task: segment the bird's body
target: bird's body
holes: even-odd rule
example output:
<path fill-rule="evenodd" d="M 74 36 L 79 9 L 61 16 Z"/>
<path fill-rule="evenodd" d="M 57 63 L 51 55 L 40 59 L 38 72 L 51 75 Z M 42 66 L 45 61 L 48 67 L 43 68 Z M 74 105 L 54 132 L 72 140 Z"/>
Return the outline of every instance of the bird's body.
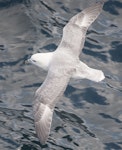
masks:
<path fill-rule="evenodd" d="M 103 6 L 103 2 L 99 2 L 95 4 L 93 4 L 95 5 L 88 8 L 87 8 L 70 19 L 66 26 L 64 27 L 63 32 L 63 36 L 61 41 L 56 51 L 48 53 L 39 53 L 35 54 L 30 58 L 30 62 L 48 71 L 47 77 L 46 78 L 42 85 L 37 90 L 35 96 L 35 100 L 33 105 L 34 117 L 36 131 L 41 143 L 44 144 L 47 140 L 48 136 L 49 136 L 53 113 L 54 108 L 56 104 L 56 103 L 63 94 L 65 90 L 70 79 L 71 78 L 77 78 L 82 79 L 84 78 L 92 80 L 98 82 L 104 79 L 104 75 L 102 71 L 101 70 L 97 70 L 89 67 L 87 65 L 80 61 L 79 56 L 82 49 L 84 45 L 86 33 L 88 28 L 101 12 Z"/>

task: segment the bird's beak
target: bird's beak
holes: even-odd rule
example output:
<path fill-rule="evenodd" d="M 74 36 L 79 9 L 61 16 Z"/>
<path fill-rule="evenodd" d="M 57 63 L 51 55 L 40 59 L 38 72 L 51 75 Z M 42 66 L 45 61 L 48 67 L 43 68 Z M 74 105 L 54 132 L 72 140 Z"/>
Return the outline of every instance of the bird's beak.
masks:
<path fill-rule="evenodd" d="M 26 61 L 25 59 L 25 64 L 30 64 L 31 63 L 31 59 L 27 59 Z"/>

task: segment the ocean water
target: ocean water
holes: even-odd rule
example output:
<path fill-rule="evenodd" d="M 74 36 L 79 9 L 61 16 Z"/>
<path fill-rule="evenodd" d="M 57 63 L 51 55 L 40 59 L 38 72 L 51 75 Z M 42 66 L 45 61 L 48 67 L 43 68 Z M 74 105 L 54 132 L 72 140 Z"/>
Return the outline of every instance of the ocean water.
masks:
<path fill-rule="evenodd" d="M 102 12 L 98 19 L 96 20 L 88 30 L 85 45 L 81 54 L 80 59 L 88 65 L 94 68 L 103 70 L 106 77 L 102 83 L 97 83 L 86 80 L 80 80 L 70 81 L 64 94 L 57 104 L 54 112 L 53 121 L 49 138 L 45 145 L 41 145 L 35 133 L 32 111 L 32 103 L 34 100 L 34 93 L 36 90 L 43 82 L 47 73 L 35 66 L 25 63 L 28 58 L 33 54 L 39 52 L 48 52 L 53 51 L 57 48 L 62 36 L 62 29 L 71 17 L 90 5 L 91 1 L 89 0 L 11 0 L 0 0 L 0 150 L 69 150 L 122 150 L 122 69 L 122 0 L 110 0 L 106 1 Z"/>

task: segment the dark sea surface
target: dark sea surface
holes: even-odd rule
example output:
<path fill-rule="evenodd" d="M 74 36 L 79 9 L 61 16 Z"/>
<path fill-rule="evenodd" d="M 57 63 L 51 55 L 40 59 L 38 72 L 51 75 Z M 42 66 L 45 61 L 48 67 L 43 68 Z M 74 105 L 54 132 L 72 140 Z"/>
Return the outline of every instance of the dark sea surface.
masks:
<path fill-rule="evenodd" d="M 101 84 L 86 80 L 82 80 L 70 81 L 64 95 L 57 104 L 55 109 L 51 131 L 49 138 L 46 145 L 41 145 L 35 133 L 32 111 L 32 103 L 34 99 L 34 93 L 36 90 L 43 82 L 47 73 L 40 68 L 24 62 L 33 54 L 39 52 L 48 52 L 53 51 L 57 48 L 62 36 L 62 29 L 71 17 L 90 5 L 91 1 L 89 0 L 0 0 L 0 150 L 69 150 L 122 150 L 122 63 L 122 0 L 108 0 L 105 4 L 102 12 L 98 19 L 94 22 L 87 32 L 87 36 L 84 48 L 80 57 L 81 60 L 91 67 L 102 70 L 105 74 L 106 78 Z"/>

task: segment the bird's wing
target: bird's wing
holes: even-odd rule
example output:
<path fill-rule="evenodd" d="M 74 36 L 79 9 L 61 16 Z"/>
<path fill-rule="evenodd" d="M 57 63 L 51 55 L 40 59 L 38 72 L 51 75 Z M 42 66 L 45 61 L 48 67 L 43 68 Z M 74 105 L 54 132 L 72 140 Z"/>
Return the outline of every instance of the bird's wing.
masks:
<path fill-rule="evenodd" d="M 99 15 L 101 13 L 104 2 L 105 1 L 100 1 L 102 2 L 98 2 L 92 6 L 85 9 L 81 12 L 71 18 L 69 21 L 70 22 L 77 25 L 82 28 L 82 27 L 86 27 L 88 29 L 90 25 L 94 22 Z"/>
<path fill-rule="evenodd" d="M 51 122 L 52 122 L 53 110 L 57 101 L 63 93 L 66 88 L 67 85 L 70 77 L 68 73 L 65 74 L 61 73 L 57 73 L 59 74 L 49 71 L 48 70 L 48 74 L 44 82 L 41 87 L 38 88 L 36 92 L 36 100 L 34 101 L 33 108 L 34 116 L 35 126 L 38 137 L 39 138 L 41 143 L 44 144 L 46 142 L 50 132 Z"/>
<path fill-rule="evenodd" d="M 74 55 L 78 55 L 78 57 L 84 45 L 85 40 L 86 32 L 89 27 L 95 20 L 98 16 L 102 10 L 102 9 L 104 2 L 102 1 L 103 2 L 98 2 L 92 6 L 83 10 L 83 11 L 72 17 L 66 25 L 63 30 L 63 36 L 61 42 L 59 46 L 59 48 L 65 47 L 65 50 L 73 51 L 71 52 L 74 53 Z"/>

